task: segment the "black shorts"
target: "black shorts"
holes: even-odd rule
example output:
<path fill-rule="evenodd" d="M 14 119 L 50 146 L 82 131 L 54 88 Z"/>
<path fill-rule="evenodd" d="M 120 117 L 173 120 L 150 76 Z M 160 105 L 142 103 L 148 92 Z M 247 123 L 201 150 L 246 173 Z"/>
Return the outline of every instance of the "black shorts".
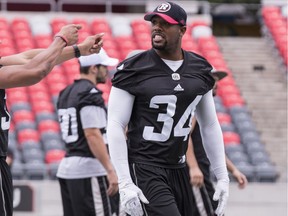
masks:
<path fill-rule="evenodd" d="M 10 170 L 10 168 L 6 162 L 6 161 L 5 157 L 1 157 L 0 160 L 0 215 L 3 216 L 12 216 L 13 212 L 13 193 L 12 176 Z"/>
<path fill-rule="evenodd" d="M 186 167 L 182 168 L 172 169 L 158 167 L 149 165 L 139 164 L 131 164 L 130 167 L 131 175 L 134 182 L 143 192 L 150 204 L 143 204 L 144 216 L 192 216 L 195 209 L 194 201 L 191 186 L 189 180 L 189 175 L 188 171 Z"/>
<path fill-rule="evenodd" d="M 106 216 L 112 216 L 112 211 L 110 202 L 110 198 L 107 193 L 108 183 L 105 175 L 100 177 L 95 177 L 80 179 L 66 179 L 58 178 L 60 184 L 62 201 L 63 206 L 64 216 L 93 216 L 97 215 Z"/>

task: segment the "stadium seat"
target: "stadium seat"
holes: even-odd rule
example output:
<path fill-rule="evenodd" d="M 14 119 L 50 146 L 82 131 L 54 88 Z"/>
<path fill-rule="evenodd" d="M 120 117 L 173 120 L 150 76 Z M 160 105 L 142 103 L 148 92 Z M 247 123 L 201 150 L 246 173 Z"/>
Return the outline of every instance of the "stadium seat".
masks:
<path fill-rule="evenodd" d="M 221 130 L 224 132 L 236 132 L 236 128 L 235 128 L 234 124 L 230 123 L 221 123 L 220 126 L 221 126 Z"/>
<path fill-rule="evenodd" d="M 60 132 L 60 126 L 58 122 L 59 121 L 49 120 L 43 120 L 38 123 L 38 130 L 41 135 L 44 132 L 52 131 L 53 132 Z"/>
<path fill-rule="evenodd" d="M 31 111 L 31 106 L 29 102 L 20 101 L 20 102 L 15 101 L 13 104 L 11 104 L 9 109 L 11 114 L 14 115 L 12 114 L 18 111 L 24 110 L 29 111 Z"/>
<path fill-rule="evenodd" d="M 255 142 L 261 142 L 260 137 L 258 133 L 253 131 L 248 132 L 244 133 L 243 133 L 241 137 L 241 141 L 243 144 L 247 146 L 248 145 L 250 144 L 248 143 Z"/>
<path fill-rule="evenodd" d="M 225 145 L 225 150 L 226 154 L 230 154 L 232 153 L 239 152 L 244 153 L 245 151 L 244 147 L 241 143 L 240 145 L 236 144 L 231 144 L 229 145 Z"/>
<path fill-rule="evenodd" d="M 226 113 L 222 113 L 218 112 L 217 115 L 218 120 L 220 124 L 227 124 L 232 123 L 231 117 L 230 115 Z"/>
<path fill-rule="evenodd" d="M 26 121 L 33 122 L 35 121 L 34 113 L 33 112 L 29 110 L 24 110 L 24 109 L 22 110 L 18 110 L 14 112 L 13 113 L 13 121 L 16 125 L 17 124 L 20 122 Z"/>
<path fill-rule="evenodd" d="M 238 144 L 242 143 L 240 141 L 240 136 L 235 132 L 226 131 L 224 132 L 223 133 L 223 137 L 225 146 L 226 145 L 234 144 Z"/>
<path fill-rule="evenodd" d="M 57 178 L 56 176 L 59 165 L 59 162 L 55 162 L 53 163 L 49 163 L 48 166 L 48 170 L 49 176 L 51 180 L 56 180 Z"/>
<path fill-rule="evenodd" d="M 12 164 L 11 169 L 12 179 L 15 180 L 21 180 L 25 178 L 25 165 L 22 163 L 18 161 L 16 161 L 14 160 Z"/>
<path fill-rule="evenodd" d="M 40 149 L 35 148 L 31 149 L 22 149 L 22 152 L 23 160 L 25 163 L 29 163 L 34 161 L 39 162 L 44 162 L 44 154 L 42 150 Z"/>
<path fill-rule="evenodd" d="M 28 141 L 30 140 L 38 142 L 40 141 L 39 135 L 37 130 L 29 129 L 23 129 L 25 130 L 18 131 L 18 143 L 21 145 L 24 141 Z"/>
<path fill-rule="evenodd" d="M 236 166 L 236 168 L 238 164 L 241 163 L 249 163 L 250 161 L 248 155 L 246 153 L 239 151 L 235 152 L 237 151 L 233 152 L 227 152 L 228 159 L 229 158 Z"/>
<path fill-rule="evenodd" d="M 31 140 L 27 140 L 29 141 L 24 141 L 21 145 L 21 147 L 20 145 L 21 150 L 28 151 L 33 149 L 42 150 L 41 148 L 41 144 L 38 142 Z"/>
<path fill-rule="evenodd" d="M 30 180 L 42 180 L 46 178 L 47 178 L 48 172 L 46 164 L 43 162 L 33 161 L 35 162 L 30 162 L 26 164 L 25 165 L 26 177 Z"/>
<path fill-rule="evenodd" d="M 63 157 L 65 156 L 65 152 L 64 150 L 54 149 L 55 150 L 50 150 L 46 152 L 45 159 L 46 163 L 48 164 L 60 162 Z"/>
<path fill-rule="evenodd" d="M 36 122 L 39 123 L 40 121 L 47 120 L 52 120 L 57 121 L 58 119 L 57 114 L 54 112 L 37 112 L 35 118 L 36 118 Z"/>
<path fill-rule="evenodd" d="M 51 150 L 63 150 L 64 148 L 64 144 L 62 140 L 61 139 L 57 139 L 53 138 L 53 139 L 43 141 L 42 143 L 43 143 L 44 152 L 46 153 Z"/>
<path fill-rule="evenodd" d="M 264 163 L 257 165 L 255 168 L 255 175 L 258 182 L 275 182 L 279 176 L 279 174 L 274 165 L 273 165 L 269 163 Z"/>

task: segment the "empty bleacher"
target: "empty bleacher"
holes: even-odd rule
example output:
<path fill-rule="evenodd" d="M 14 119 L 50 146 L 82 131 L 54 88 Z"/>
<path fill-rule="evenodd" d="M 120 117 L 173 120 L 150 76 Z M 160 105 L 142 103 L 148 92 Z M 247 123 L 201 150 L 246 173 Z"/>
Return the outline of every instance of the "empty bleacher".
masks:
<path fill-rule="evenodd" d="M 237 76 L 240 67 L 233 67 L 226 55 L 226 46 L 232 50 L 231 46 L 224 44 L 224 40 L 216 38 L 212 32 L 210 22 L 205 19 L 191 19 L 187 27 L 187 32 L 183 40 L 183 48 L 201 54 L 218 70 L 228 71 L 228 76 L 219 83 L 219 94 L 214 98 L 218 117 L 223 132 L 226 154 L 236 165 L 239 169 L 245 173 L 250 181 L 264 182 L 269 181 L 273 182 L 277 180 L 279 174 L 273 161 L 267 150 L 267 144 L 263 139 L 261 126 L 253 116 L 250 98 L 245 93 L 238 81 Z M 55 173 L 58 163 L 64 155 L 64 144 L 61 138 L 55 106 L 59 91 L 79 76 L 77 59 L 73 59 L 54 68 L 47 78 L 35 85 L 23 88 L 7 89 L 8 105 L 12 115 L 12 125 L 9 138 L 9 144 L 14 153 L 15 159 L 12 169 L 14 179 L 55 179 Z M 24 16 L 0 17 L 0 40 L 5 41 L 2 45 L 1 50 L 2 55 L 7 55 L 33 48 L 46 48 L 51 42 L 54 34 L 64 25 L 68 23 L 81 23 L 83 27 L 80 33 L 79 41 L 83 40 L 87 35 L 105 32 L 104 41 L 104 48 L 110 56 L 123 60 L 130 51 L 136 49 L 147 49 L 151 48 L 150 37 L 150 25 L 140 17 L 128 19 L 124 16 L 117 21 L 118 17 L 114 18 L 86 16 L 77 15 L 73 16 L 57 16 L 46 19 L 41 18 L 37 19 Z M 107 84 L 97 85 L 103 92 L 104 99 L 107 104 L 111 85 L 108 80 Z M 249 53 L 249 50 L 242 50 L 242 55 Z M 245 64 L 245 60 L 239 60 L 241 64 Z"/>

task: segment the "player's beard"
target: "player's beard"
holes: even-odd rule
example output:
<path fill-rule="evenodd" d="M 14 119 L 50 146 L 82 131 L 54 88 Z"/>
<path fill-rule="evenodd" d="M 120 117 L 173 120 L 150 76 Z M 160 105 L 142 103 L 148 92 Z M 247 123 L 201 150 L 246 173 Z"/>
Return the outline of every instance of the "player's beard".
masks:
<path fill-rule="evenodd" d="M 154 49 L 161 50 L 165 50 L 165 49 L 167 46 L 167 42 L 166 39 L 164 43 L 160 45 L 156 45 L 155 42 L 154 44 L 152 40 L 152 46 Z"/>
<path fill-rule="evenodd" d="M 97 76 L 96 79 L 97 84 L 100 83 L 106 83 L 106 77 L 103 77 Z"/>
<path fill-rule="evenodd" d="M 152 46 L 154 49 L 161 50 L 168 50 L 169 48 L 169 46 L 167 40 L 163 41 L 165 42 L 159 45 L 156 45 L 155 42 L 154 44 L 152 39 Z M 179 35 L 174 41 L 169 43 L 170 44 L 174 46 L 175 44 L 179 44 L 181 40 L 181 36 Z M 171 49 L 171 46 L 170 47 Z"/>

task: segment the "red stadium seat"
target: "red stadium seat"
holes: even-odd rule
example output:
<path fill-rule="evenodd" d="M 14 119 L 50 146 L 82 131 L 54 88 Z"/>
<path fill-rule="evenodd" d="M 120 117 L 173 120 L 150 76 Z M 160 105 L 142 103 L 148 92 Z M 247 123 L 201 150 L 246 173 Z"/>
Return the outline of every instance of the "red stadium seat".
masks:
<path fill-rule="evenodd" d="M 232 123 L 231 116 L 229 114 L 225 113 L 221 113 L 217 112 L 217 117 L 220 124 L 225 124 Z"/>
<path fill-rule="evenodd" d="M 112 32 L 110 26 L 107 21 L 108 20 L 100 18 L 96 18 L 92 20 L 91 24 L 91 28 L 92 34 L 95 34 L 105 32 L 105 34 L 110 34 L 111 36 Z"/>
<path fill-rule="evenodd" d="M 47 150 L 45 157 L 45 162 L 48 164 L 60 162 L 63 157 L 65 156 L 65 151 L 63 150 L 57 149 L 53 149 L 48 151 Z"/>
<path fill-rule="evenodd" d="M 41 120 L 38 124 L 38 129 L 40 133 L 41 135 L 41 133 L 50 131 L 55 132 L 60 132 L 60 126 L 58 122 L 59 121 L 49 120 Z"/>
<path fill-rule="evenodd" d="M 34 113 L 32 111 L 24 110 L 18 110 L 14 112 L 13 115 L 13 120 L 16 124 L 17 123 L 21 121 L 35 121 Z"/>
<path fill-rule="evenodd" d="M 18 132 L 18 143 L 20 144 L 26 141 L 33 141 L 40 142 L 40 140 L 39 135 L 37 130 L 31 129 L 24 129 L 19 131 Z"/>
<path fill-rule="evenodd" d="M 240 95 L 236 94 L 230 94 L 228 95 L 224 95 L 222 96 L 223 102 L 223 104 L 227 107 L 229 107 L 239 105 L 243 105 L 245 104 L 244 100 Z"/>
<path fill-rule="evenodd" d="M 49 112 L 53 112 L 55 111 L 54 106 L 52 103 L 53 102 L 42 100 L 44 101 L 38 101 L 37 103 L 33 103 L 32 106 L 32 108 L 36 115 L 39 112 L 43 112 L 45 111 Z"/>
<path fill-rule="evenodd" d="M 225 145 L 234 144 L 232 145 L 237 144 L 241 144 L 241 142 L 239 134 L 235 132 L 228 131 L 224 131 L 223 134 L 224 143 Z"/>

